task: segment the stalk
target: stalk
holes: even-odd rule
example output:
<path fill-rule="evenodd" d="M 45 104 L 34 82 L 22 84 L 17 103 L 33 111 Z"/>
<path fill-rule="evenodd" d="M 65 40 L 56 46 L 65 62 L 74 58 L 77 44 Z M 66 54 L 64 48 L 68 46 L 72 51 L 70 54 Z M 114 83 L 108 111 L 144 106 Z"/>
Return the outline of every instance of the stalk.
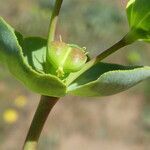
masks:
<path fill-rule="evenodd" d="M 61 7 L 63 0 L 56 0 L 54 8 L 52 14 L 50 21 L 49 29 L 48 36 L 48 44 L 53 41 L 54 41 L 55 37 L 55 33 L 58 20 L 58 18 Z"/>
<path fill-rule="evenodd" d="M 58 100 L 60 98 L 45 96 L 41 96 L 41 98 L 40 102 L 36 111 L 33 119 L 29 130 L 23 147 L 24 150 L 37 150 L 37 146 L 39 138 L 45 123 L 49 114 L 51 110 L 54 106 Z M 56 27 L 58 19 L 58 17 L 63 0 L 56 0 L 55 4 L 50 21 L 48 36 L 47 50 L 48 48 L 48 44 L 55 39 L 55 35 Z"/>
<path fill-rule="evenodd" d="M 49 28 L 48 36 L 47 45 L 46 59 L 45 68 L 45 73 L 51 74 L 51 73 L 53 74 L 52 68 L 49 67 L 51 67 L 51 63 L 49 63 L 48 55 L 49 45 L 51 42 L 55 40 L 55 36 L 56 28 L 58 20 L 58 18 L 61 7 L 63 0 L 56 0 L 55 3 L 54 7 L 50 21 Z"/>
<path fill-rule="evenodd" d="M 36 111 L 33 119 L 29 130 L 25 141 L 23 149 L 26 150 L 36 150 L 37 148 L 38 141 L 43 128 L 49 114 L 52 109 L 58 100 L 59 98 L 52 97 L 46 96 L 41 96 L 41 98 L 40 102 Z"/>

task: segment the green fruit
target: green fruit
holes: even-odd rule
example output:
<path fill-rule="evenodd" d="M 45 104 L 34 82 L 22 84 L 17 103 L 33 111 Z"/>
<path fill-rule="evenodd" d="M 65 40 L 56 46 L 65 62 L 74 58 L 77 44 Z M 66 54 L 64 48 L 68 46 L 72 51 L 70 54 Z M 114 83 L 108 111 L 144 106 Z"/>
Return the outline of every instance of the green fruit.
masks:
<path fill-rule="evenodd" d="M 86 49 L 82 48 L 81 48 L 76 45 L 71 44 L 67 44 L 63 42 L 59 41 L 54 41 L 50 43 L 49 46 L 47 54 L 47 60 L 53 67 L 57 76 L 59 77 L 63 77 L 65 74 L 69 74 L 69 73 L 78 71 L 83 67 L 87 60 L 87 58 L 86 54 L 84 50 Z"/>
<path fill-rule="evenodd" d="M 150 0 L 129 0 L 129 2 L 128 2 L 126 10 L 127 10 L 127 15 L 131 31 L 130 30 L 130 34 L 131 40 L 137 40 L 150 41 Z"/>

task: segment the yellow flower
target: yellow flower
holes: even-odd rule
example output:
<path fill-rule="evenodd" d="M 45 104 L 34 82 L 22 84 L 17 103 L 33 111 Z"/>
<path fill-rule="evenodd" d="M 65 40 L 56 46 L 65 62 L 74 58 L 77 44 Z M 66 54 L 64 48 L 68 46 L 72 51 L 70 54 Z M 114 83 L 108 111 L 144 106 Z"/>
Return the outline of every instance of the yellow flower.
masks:
<path fill-rule="evenodd" d="M 6 123 L 11 124 L 15 123 L 18 119 L 18 115 L 19 116 L 17 111 L 13 109 L 8 109 L 4 111 L 3 115 L 3 119 Z"/>
<path fill-rule="evenodd" d="M 14 102 L 16 106 L 20 108 L 20 107 L 24 107 L 25 106 L 27 102 L 27 98 L 25 96 L 21 95 L 22 96 L 17 97 Z"/>

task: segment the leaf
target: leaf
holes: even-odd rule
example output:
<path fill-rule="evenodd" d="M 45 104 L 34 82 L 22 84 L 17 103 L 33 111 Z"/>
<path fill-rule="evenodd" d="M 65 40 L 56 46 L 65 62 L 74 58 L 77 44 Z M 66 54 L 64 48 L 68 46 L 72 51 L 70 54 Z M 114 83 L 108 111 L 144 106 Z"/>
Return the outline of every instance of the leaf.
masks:
<path fill-rule="evenodd" d="M 29 40 L 25 39 L 25 43 L 24 42 L 22 37 L 18 32 L 15 36 L 15 32 L 1 17 L 0 19 L 0 62 L 1 62 L 6 65 L 11 73 L 20 81 L 27 87 L 31 90 L 42 95 L 44 95 L 58 97 L 64 96 L 66 93 L 66 87 L 62 81 L 58 78 L 52 75 L 37 71 L 34 67 L 37 68 L 36 64 L 31 65 L 27 58 L 28 57 L 27 53 L 27 49 L 25 52 L 20 46 L 25 45 L 25 48 L 31 46 L 31 41 L 32 41 L 36 41 L 37 39 L 37 38 L 30 38 L 30 43 Z M 46 50 L 42 47 L 43 48 L 38 47 L 40 44 L 35 42 L 35 44 L 37 44 L 37 48 L 34 44 L 30 49 L 29 47 L 29 51 L 34 51 L 33 53 L 45 51 Z M 43 39 L 42 38 L 40 43 L 43 43 Z M 37 41 L 40 41 L 39 37 Z M 36 56 L 39 57 L 39 55 Z"/>
<path fill-rule="evenodd" d="M 35 70 L 42 72 L 45 72 L 44 67 L 44 66 L 46 59 L 46 48 L 47 40 L 44 39 L 39 37 L 27 37 L 29 38 L 25 38 L 23 42 L 23 50 L 26 62 L 28 62 L 31 67 Z"/>
<path fill-rule="evenodd" d="M 126 12 L 127 10 L 127 15 L 128 19 L 132 34 L 134 34 L 135 38 L 138 38 L 139 40 L 150 41 L 150 0 L 129 0 L 128 4 L 127 5 Z"/>
<path fill-rule="evenodd" d="M 98 63 L 89 70 L 87 71 L 83 74 L 70 85 L 67 90 L 68 90 L 68 93 L 73 95 L 80 96 L 94 97 L 99 96 L 106 96 L 116 94 L 118 93 L 126 90 L 140 82 L 150 77 L 150 67 L 140 67 L 124 66 L 113 64 L 102 63 Z"/>

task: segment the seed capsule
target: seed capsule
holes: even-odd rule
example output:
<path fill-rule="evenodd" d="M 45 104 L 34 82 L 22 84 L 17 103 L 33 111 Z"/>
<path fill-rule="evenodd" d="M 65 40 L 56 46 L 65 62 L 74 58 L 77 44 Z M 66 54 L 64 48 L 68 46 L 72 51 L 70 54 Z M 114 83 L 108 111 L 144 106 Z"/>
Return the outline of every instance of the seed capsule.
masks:
<path fill-rule="evenodd" d="M 71 44 L 67 44 L 61 41 L 54 41 L 50 43 L 47 55 L 48 60 L 55 70 L 56 74 L 58 77 L 62 77 L 66 74 L 70 74 L 68 73 L 79 71 L 83 66 L 86 62 L 87 61 L 87 57 L 85 52 L 85 48 L 81 48 L 76 45 Z"/>

